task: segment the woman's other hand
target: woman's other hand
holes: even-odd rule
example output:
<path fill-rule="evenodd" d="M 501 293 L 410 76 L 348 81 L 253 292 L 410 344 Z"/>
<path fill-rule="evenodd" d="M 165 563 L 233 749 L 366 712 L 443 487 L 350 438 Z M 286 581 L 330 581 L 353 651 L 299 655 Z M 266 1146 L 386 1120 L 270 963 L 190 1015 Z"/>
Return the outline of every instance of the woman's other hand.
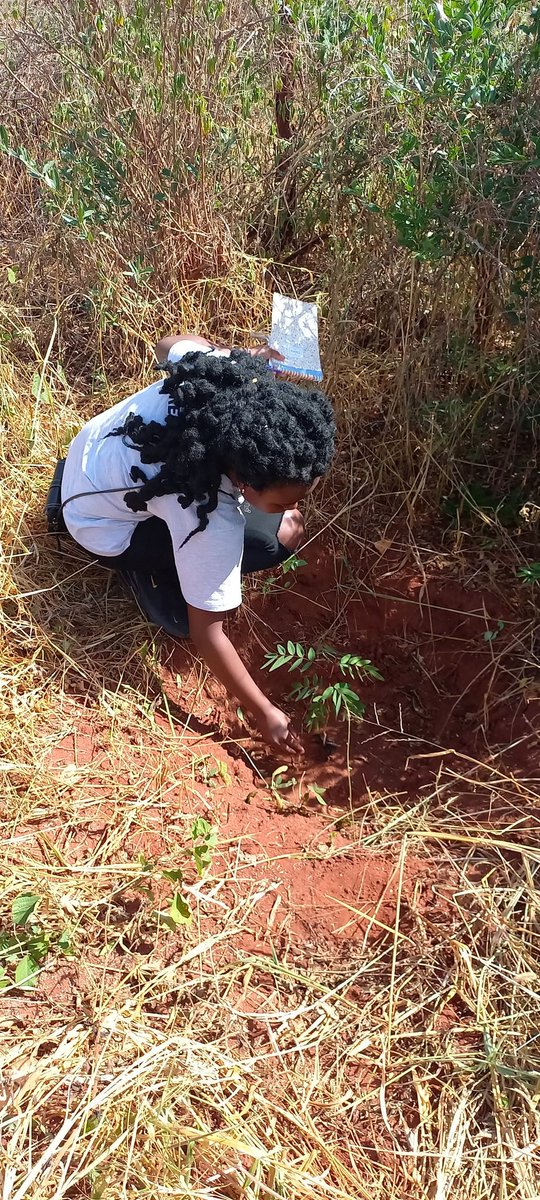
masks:
<path fill-rule="evenodd" d="M 284 362 L 284 356 L 278 351 L 265 343 L 249 348 L 247 352 L 253 357 L 261 359 L 267 362 L 271 360 Z"/>

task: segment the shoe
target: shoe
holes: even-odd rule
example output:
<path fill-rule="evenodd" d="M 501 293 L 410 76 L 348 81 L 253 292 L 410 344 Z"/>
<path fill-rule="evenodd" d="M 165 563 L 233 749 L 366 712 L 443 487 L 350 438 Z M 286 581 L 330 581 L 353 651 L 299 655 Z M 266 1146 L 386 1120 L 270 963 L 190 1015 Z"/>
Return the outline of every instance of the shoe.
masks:
<path fill-rule="evenodd" d="M 151 623 L 161 628 L 172 637 L 184 639 L 189 637 L 189 623 L 186 603 L 181 593 L 179 585 L 159 578 L 148 572 L 124 569 L 119 572 L 120 576 L 129 588 L 143 613 Z"/>

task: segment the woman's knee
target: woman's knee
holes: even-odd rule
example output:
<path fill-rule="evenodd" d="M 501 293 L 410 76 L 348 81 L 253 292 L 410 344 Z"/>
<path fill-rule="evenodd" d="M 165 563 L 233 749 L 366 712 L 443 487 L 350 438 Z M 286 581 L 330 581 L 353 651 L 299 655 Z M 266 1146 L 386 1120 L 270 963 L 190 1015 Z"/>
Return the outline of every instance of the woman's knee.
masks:
<path fill-rule="evenodd" d="M 303 516 L 299 510 L 295 508 L 284 513 L 278 532 L 278 539 L 281 544 L 291 551 L 296 551 L 301 545 L 304 540 L 306 532 Z"/>

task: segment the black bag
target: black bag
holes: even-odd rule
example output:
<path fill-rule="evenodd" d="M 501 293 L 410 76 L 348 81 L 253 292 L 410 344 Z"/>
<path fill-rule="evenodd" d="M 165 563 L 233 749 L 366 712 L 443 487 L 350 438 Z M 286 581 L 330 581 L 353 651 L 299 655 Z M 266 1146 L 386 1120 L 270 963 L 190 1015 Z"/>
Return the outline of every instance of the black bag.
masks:
<path fill-rule="evenodd" d="M 56 465 L 52 481 L 49 490 L 46 503 L 46 512 L 48 532 L 56 535 L 67 532 L 62 510 L 61 487 L 65 463 L 65 459 L 59 459 Z"/>

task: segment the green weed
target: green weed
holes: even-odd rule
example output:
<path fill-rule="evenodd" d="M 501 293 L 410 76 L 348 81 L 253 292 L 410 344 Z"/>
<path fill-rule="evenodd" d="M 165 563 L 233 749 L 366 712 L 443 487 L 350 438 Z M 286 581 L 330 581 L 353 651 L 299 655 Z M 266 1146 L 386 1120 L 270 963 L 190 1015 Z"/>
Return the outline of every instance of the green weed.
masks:
<path fill-rule="evenodd" d="M 73 952 L 73 936 L 70 930 L 66 929 L 59 933 L 48 927 L 45 919 L 40 919 L 38 912 L 41 898 L 37 893 L 20 893 L 13 901 L 11 914 L 14 928 L 13 932 L 0 931 L 0 991 L 13 985 L 23 988 L 32 988 L 36 986 L 39 973 L 50 951 L 57 950 L 66 956 Z"/>
<path fill-rule="evenodd" d="M 294 776 L 288 777 L 288 773 L 289 769 L 288 765 L 284 764 L 277 767 L 272 773 L 270 784 L 270 790 L 279 811 L 284 807 L 284 793 L 289 791 L 297 785 L 297 778 Z"/>
<path fill-rule="evenodd" d="M 142 855 L 138 858 L 143 875 L 134 886 L 140 892 L 154 905 L 159 901 L 157 894 L 160 883 L 164 882 L 171 886 L 172 892 L 166 908 L 154 908 L 152 915 L 158 927 L 163 926 L 173 932 L 181 925 L 191 924 L 192 912 L 187 893 L 181 886 L 185 880 L 186 869 L 191 860 L 200 879 L 211 863 L 217 845 L 218 833 L 217 827 L 213 825 L 204 818 L 198 816 L 193 823 L 191 829 L 191 844 L 184 849 L 185 865 L 161 870 L 158 864 Z"/>
<path fill-rule="evenodd" d="M 532 584 L 540 582 L 540 562 L 533 562 L 523 567 L 519 568 L 517 572 L 518 578 L 527 584 Z"/>
<path fill-rule="evenodd" d="M 225 762 L 209 754 L 206 754 L 196 759 L 193 764 L 193 771 L 195 776 L 209 788 L 217 787 L 220 783 L 228 786 L 231 782 L 230 772 Z"/>
<path fill-rule="evenodd" d="M 499 619 L 497 622 L 496 628 L 487 630 L 482 634 L 484 642 L 493 642 L 505 628 L 505 622 Z"/>
<path fill-rule="evenodd" d="M 217 843 L 217 828 L 210 823 L 204 818 L 197 818 L 192 827 L 191 835 L 192 841 L 192 856 L 198 875 L 202 876 L 207 867 L 211 864 L 212 859 Z"/>
<path fill-rule="evenodd" d="M 293 554 L 284 561 L 281 565 L 281 570 L 284 575 L 288 574 L 291 571 L 295 571 L 303 567 L 308 565 L 306 560 L 294 554 Z"/>
<path fill-rule="evenodd" d="M 289 766 L 284 764 L 277 767 L 272 774 L 269 786 L 273 798 L 279 811 L 285 810 L 285 794 L 296 788 L 298 801 L 302 803 L 309 799 L 314 799 L 322 806 L 326 805 L 325 796 L 326 788 L 314 783 L 304 783 L 303 777 L 299 782 L 296 776 L 288 776 Z"/>
<path fill-rule="evenodd" d="M 262 591 L 263 595 L 267 594 L 279 582 L 283 588 L 290 588 L 295 580 L 291 578 L 283 580 L 283 576 L 286 576 L 308 565 L 307 560 L 293 554 L 280 564 L 280 568 L 279 573 L 274 574 L 266 578 L 262 585 Z"/>

